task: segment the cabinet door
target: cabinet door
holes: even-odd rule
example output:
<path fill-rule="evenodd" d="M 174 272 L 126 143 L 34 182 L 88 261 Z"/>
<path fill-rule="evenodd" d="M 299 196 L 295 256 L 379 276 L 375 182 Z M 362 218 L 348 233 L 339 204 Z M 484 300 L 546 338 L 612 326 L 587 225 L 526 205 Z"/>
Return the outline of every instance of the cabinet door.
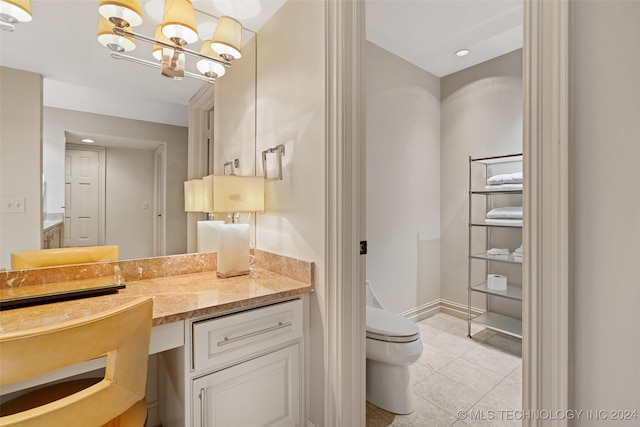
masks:
<path fill-rule="evenodd" d="M 301 426 L 300 393 L 300 350 L 298 343 L 285 348 L 193 380 L 193 426 L 241 427 L 266 426 Z"/>

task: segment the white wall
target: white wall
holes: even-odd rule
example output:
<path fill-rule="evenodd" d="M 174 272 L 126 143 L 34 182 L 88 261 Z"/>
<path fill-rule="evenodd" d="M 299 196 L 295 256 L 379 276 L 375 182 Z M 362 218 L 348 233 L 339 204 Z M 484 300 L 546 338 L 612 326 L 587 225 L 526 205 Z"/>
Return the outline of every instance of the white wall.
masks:
<path fill-rule="evenodd" d="M 368 245 L 367 264 L 367 278 L 386 309 L 395 312 L 403 312 L 437 300 L 440 294 L 440 79 L 367 41 L 366 48 L 366 94 L 367 236 Z"/>
<path fill-rule="evenodd" d="M 225 175 L 224 163 L 239 161 L 239 166 L 232 168 L 235 174 L 243 176 L 252 176 L 256 174 L 256 162 L 258 157 L 256 153 L 256 49 L 258 36 L 256 35 L 243 46 L 241 58 L 234 61 L 232 66 L 223 77 L 217 79 L 214 91 L 214 115 L 213 138 L 214 144 L 213 173 L 217 175 Z M 237 222 L 250 224 L 250 241 L 255 243 L 255 214 L 241 213 Z M 227 213 L 217 213 L 214 219 L 230 221 Z"/>
<path fill-rule="evenodd" d="M 214 120 L 214 174 L 224 175 L 224 163 L 239 159 L 239 170 L 234 171 L 239 175 L 255 175 L 256 153 L 256 56 L 257 36 L 251 41 L 244 45 L 242 51 L 242 57 L 238 60 L 234 60 L 233 65 L 224 76 L 218 78 L 215 85 Z"/>
<path fill-rule="evenodd" d="M 0 208 L 0 268 L 10 268 L 10 256 L 12 252 L 39 248 L 42 241 L 41 185 L 42 179 L 41 171 L 42 111 L 42 77 L 38 74 L 0 66 L 0 199 L 17 197 L 25 199 L 25 213 L 3 213 Z"/>
<path fill-rule="evenodd" d="M 519 50 L 442 78 L 441 83 L 441 229 L 441 298 L 461 304 L 467 305 L 468 237 L 468 206 L 469 156 L 478 157 L 518 153 L 522 151 L 522 92 L 522 51 Z M 506 314 L 519 315 L 520 304 L 508 302 L 503 310 Z M 472 306 L 482 307 L 484 298 L 473 299 Z"/>
<path fill-rule="evenodd" d="M 106 245 L 120 245 L 119 258 L 124 259 L 129 259 L 149 257 L 153 256 L 153 231 L 154 219 L 153 212 L 154 170 L 154 151 L 122 148 L 106 148 L 106 225 Z"/>
<path fill-rule="evenodd" d="M 572 211 L 570 222 L 572 226 L 573 290 L 573 407 L 580 409 L 621 409 L 640 410 L 640 371 L 637 366 L 640 359 L 640 309 L 640 282 L 638 268 L 640 233 L 640 180 L 636 177 L 640 156 L 640 87 L 637 82 L 640 71 L 640 52 L 637 47 L 640 36 L 640 2 L 617 1 L 601 2 L 573 1 L 572 82 L 573 133 L 571 137 L 573 166 Z M 603 421 L 583 420 L 580 426 L 601 426 Z M 629 422 L 609 422 L 622 425 L 637 425 L 637 419 Z"/>
<path fill-rule="evenodd" d="M 310 411 L 307 415 L 319 426 L 324 425 L 324 362 L 323 358 L 324 322 L 320 314 L 325 294 L 324 260 L 325 242 L 325 91 L 324 2 L 289 0 L 258 33 L 257 88 L 257 157 L 264 149 L 281 144 L 285 145 L 283 180 L 265 183 L 265 213 L 257 215 L 256 246 L 260 249 L 315 262 L 315 292 L 311 294 L 310 321 L 311 325 L 310 340 Z M 261 163 L 256 172 L 262 174 Z"/>

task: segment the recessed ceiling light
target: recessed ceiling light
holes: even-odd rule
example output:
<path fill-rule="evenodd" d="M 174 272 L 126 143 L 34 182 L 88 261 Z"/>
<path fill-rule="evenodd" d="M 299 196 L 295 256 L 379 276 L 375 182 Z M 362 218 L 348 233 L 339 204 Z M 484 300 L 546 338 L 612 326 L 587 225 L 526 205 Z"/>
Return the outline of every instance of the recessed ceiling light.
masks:
<path fill-rule="evenodd" d="M 90 144 L 95 143 L 95 141 L 91 139 L 87 138 L 85 138 L 80 140 L 82 141 L 80 142 Z"/>
<path fill-rule="evenodd" d="M 470 50 L 468 49 L 461 49 L 457 51 L 456 50 L 455 55 L 459 57 L 463 57 L 469 54 L 470 52 Z"/>

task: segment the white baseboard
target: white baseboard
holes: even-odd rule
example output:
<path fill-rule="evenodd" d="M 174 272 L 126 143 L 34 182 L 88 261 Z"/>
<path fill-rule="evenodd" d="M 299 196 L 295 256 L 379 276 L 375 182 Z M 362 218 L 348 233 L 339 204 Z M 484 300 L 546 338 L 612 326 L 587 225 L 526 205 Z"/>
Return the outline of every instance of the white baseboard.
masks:
<path fill-rule="evenodd" d="M 410 310 L 400 313 L 402 316 L 407 318 L 415 322 L 428 318 L 441 311 L 441 300 L 435 300 L 435 301 L 422 305 Z"/>
<path fill-rule="evenodd" d="M 441 311 L 448 314 L 467 320 L 468 316 L 468 305 L 462 304 L 452 301 L 442 299 L 440 300 L 441 306 Z M 482 309 L 471 307 L 471 315 L 474 317 L 484 313 L 486 310 Z"/>
<path fill-rule="evenodd" d="M 438 299 L 422 305 L 410 310 L 400 313 L 404 317 L 416 322 L 423 320 L 440 312 L 455 316 L 466 320 L 468 317 L 468 309 L 466 305 L 443 299 Z M 484 313 L 484 310 L 472 307 L 471 312 L 472 316 L 476 316 Z"/>

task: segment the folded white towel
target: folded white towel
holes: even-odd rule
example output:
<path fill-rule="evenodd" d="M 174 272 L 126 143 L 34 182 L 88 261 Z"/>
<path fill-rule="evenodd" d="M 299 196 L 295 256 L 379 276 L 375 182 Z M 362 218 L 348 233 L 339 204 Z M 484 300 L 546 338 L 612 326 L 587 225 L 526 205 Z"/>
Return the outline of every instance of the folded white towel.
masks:
<path fill-rule="evenodd" d="M 500 174 L 492 176 L 487 179 L 487 185 L 491 185 L 510 184 L 523 183 L 523 176 L 522 172 L 516 172 L 514 173 Z"/>
<path fill-rule="evenodd" d="M 510 174 L 509 179 L 508 177 L 505 183 L 522 183 L 523 181 L 523 172 L 519 171 L 521 172 L 517 172 Z"/>
<path fill-rule="evenodd" d="M 506 184 L 490 185 L 486 185 L 485 188 L 487 190 L 494 191 L 515 190 L 522 190 L 523 186 L 522 182 L 517 184 Z"/>
<path fill-rule="evenodd" d="M 509 255 L 510 252 L 509 249 L 503 248 L 505 249 L 499 248 L 492 248 L 487 251 L 487 255 Z"/>
<path fill-rule="evenodd" d="M 502 207 L 493 209 L 487 213 L 486 217 L 493 219 L 522 219 L 522 206 L 516 206 L 514 207 Z"/>
<path fill-rule="evenodd" d="M 514 255 L 519 254 L 521 257 L 523 253 L 523 247 L 521 244 L 521 246 L 514 250 Z"/>
<path fill-rule="evenodd" d="M 491 218 L 487 218 L 484 222 L 488 225 L 512 226 L 522 226 L 523 221 L 521 219 L 499 218 L 495 219 Z"/>

